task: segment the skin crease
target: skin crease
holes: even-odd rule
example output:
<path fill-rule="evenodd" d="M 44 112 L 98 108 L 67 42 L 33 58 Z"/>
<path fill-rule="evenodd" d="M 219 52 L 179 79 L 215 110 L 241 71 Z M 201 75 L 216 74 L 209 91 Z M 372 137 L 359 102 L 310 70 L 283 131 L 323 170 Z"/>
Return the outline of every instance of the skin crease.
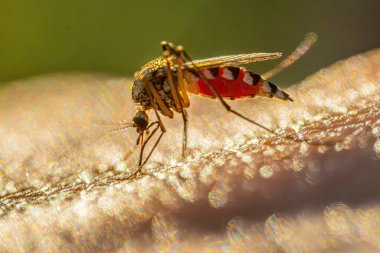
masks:
<path fill-rule="evenodd" d="M 270 128 L 310 140 L 331 143 L 327 145 L 311 145 L 289 141 L 273 136 L 225 112 L 217 101 L 191 96 L 189 136 L 190 156 L 184 161 L 179 161 L 182 133 L 181 117 L 177 115 L 172 119 L 163 118 L 167 132 L 158 148 L 145 168 L 145 174 L 128 180 L 130 173 L 136 169 L 139 148 L 135 146 L 137 135 L 135 129 L 104 135 L 105 131 L 116 127 L 108 122 L 130 121 L 135 109 L 130 97 L 130 80 L 97 75 L 73 74 L 52 75 L 13 82 L 0 91 L 0 242 L 0 251 L 56 251 L 65 252 L 104 251 L 137 252 L 175 249 L 181 251 L 219 251 L 242 252 L 254 249 L 255 253 L 276 250 L 287 252 L 358 252 L 372 252 L 379 249 L 379 205 L 380 113 L 380 48 L 342 61 L 323 69 L 300 83 L 286 90 L 296 102 L 257 98 L 231 102 L 231 106 Z"/>

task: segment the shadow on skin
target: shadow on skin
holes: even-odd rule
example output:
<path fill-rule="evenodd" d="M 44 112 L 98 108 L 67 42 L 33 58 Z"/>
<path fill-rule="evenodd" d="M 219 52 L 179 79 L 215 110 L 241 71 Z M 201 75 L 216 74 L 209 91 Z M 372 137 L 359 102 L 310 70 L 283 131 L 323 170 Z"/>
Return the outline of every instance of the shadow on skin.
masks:
<path fill-rule="evenodd" d="M 135 146 L 137 133 L 132 129 L 98 138 L 108 127 L 98 123 L 130 120 L 134 110 L 130 97 L 130 80 L 116 79 L 98 75 L 53 75 L 14 82 L 0 91 L 0 179 L 1 241 L 10 242 L 1 246 L 1 251 L 37 250 L 98 251 L 129 251 L 178 249 L 182 251 L 215 250 L 243 251 L 248 249 L 265 252 L 275 248 L 287 252 L 314 252 L 344 250 L 370 251 L 380 248 L 378 225 L 379 202 L 380 114 L 380 50 L 374 50 L 337 63 L 319 72 L 287 90 L 296 103 L 288 103 L 271 99 L 259 99 L 231 102 L 232 107 L 273 129 L 307 139 L 332 145 L 311 145 L 295 142 L 272 136 L 225 112 L 216 101 L 192 96 L 189 113 L 190 121 L 189 137 L 190 155 L 185 161 L 179 161 L 181 144 L 181 117 L 163 120 L 168 132 L 145 168 L 145 174 L 131 181 L 127 178 L 136 168 L 139 148 Z"/>

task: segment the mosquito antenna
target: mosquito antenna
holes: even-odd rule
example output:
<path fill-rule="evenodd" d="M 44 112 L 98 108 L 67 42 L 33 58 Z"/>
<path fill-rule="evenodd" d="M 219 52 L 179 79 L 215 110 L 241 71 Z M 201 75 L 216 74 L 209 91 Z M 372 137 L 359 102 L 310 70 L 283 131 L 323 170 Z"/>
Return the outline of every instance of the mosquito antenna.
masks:
<path fill-rule="evenodd" d="M 125 121 L 115 122 L 111 122 L 104 120 L 98 120 L 94 123 L 101 126 L 125 126 L 130 124 L 134 124 L 131 122 Z"/>
<path fill-rule="evenodd" d="M 267 80 L 272 77 L 291 65 L 303 56 L 312 46 L 317 40 L 318 37 L 316 33 L 311 32 L 311 33 L 306 34 L 305 38 L 303 40 L 291 54 L 284 60 L 272 69 L 261 75 L 263 79 Z"/>
<path fill-rule="evenodd" d="M 117 132 L 119 132 L 131 127 L 134 127 L 135 126 L 134 123 L 130 123 L 123 125 L 120 127 L 109 130 L 104 132 L 96 137 L 97 138 L 101 138 Z"/>

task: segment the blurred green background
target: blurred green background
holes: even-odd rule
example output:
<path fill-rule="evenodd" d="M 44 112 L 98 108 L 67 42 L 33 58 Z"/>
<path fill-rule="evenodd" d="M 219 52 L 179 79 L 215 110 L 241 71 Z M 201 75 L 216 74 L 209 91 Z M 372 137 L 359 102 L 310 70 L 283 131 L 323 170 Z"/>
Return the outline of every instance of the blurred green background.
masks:
<path fill-rule="evenodd" d="M 292 51 L 302 39 L 305 33 L 313 31 L 319 35 L 319 41 L 310 53 L 274 80 L 284 86 L 300 80 L 319 69 L 343 58 L 380 46 L 380 0 L 323 0 L 307 1 L 291 0 L 255 1 L 199 0 L 183 1 L 175 0 L 145 1 L 110 0 L 14 0 L 10 1 L 0 0 L 0 82 L 23 78 L 44 73 L 74 71 L 99 72 L 125 76 L 130 76 L 145 63 L 161 54 L 159 43 L 162 39 L 184 45 L 194 58 L 202 58 L 228 54 L 277 51 L 288 53 Z M 256 63 L 248 68 L 260 74 L 273 66 L 276 62 Z"/>

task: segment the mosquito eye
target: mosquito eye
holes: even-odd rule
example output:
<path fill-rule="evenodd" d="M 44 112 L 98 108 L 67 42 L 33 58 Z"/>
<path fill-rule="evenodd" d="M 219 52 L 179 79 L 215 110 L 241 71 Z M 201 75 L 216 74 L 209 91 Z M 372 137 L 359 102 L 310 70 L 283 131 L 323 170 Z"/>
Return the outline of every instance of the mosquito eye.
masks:
<path fill-rule="evenodd" d="M 133 118 L 133 122 L 142 130 L 145 130 L 148 125 L 149 121 L 147 114 L 143 111 L 137 111 L 134 116 Z"/>

